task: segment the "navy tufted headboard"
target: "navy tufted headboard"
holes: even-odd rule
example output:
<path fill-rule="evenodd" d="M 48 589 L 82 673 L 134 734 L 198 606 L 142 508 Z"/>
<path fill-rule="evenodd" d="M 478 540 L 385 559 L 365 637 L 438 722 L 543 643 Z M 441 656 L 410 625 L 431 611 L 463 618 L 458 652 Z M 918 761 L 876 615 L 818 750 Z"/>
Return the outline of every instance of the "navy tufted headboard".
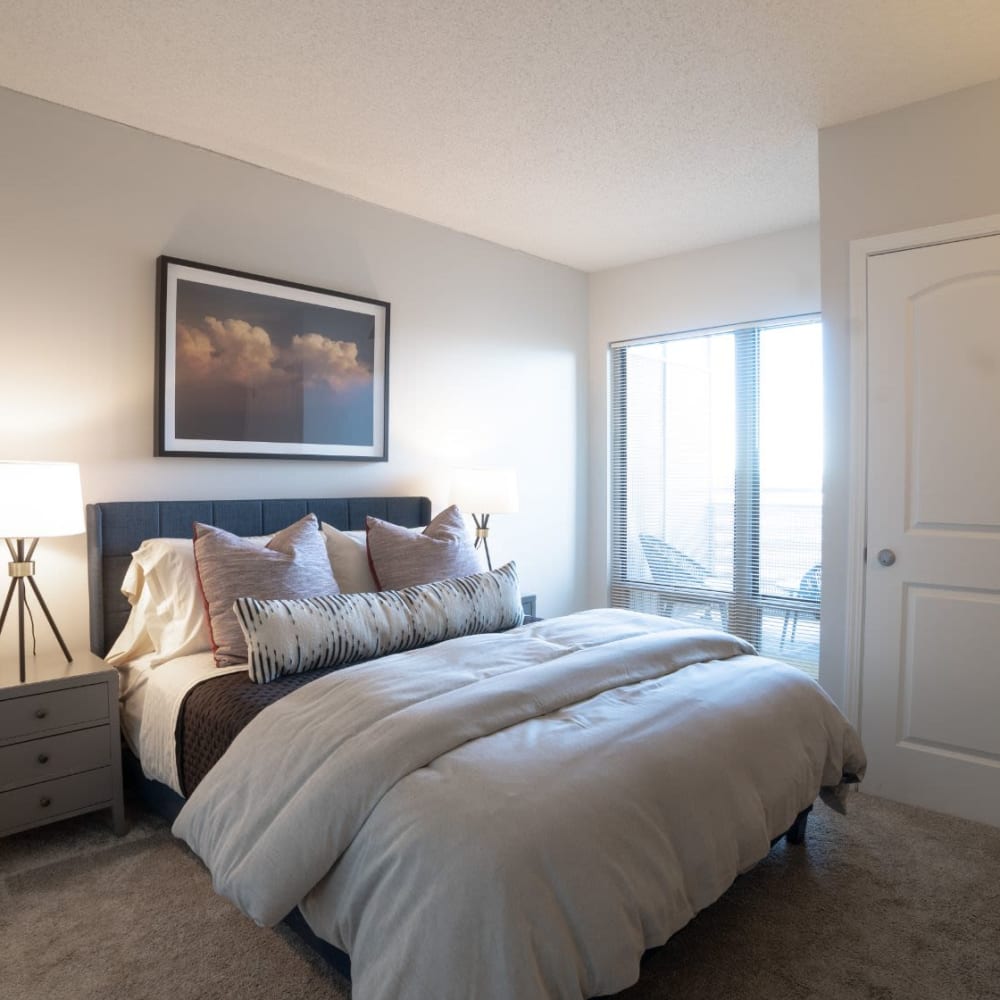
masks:
<path fill-rule="evenodd" d="M 365 528 L 365 518 L 370 515 L 408 527 L 425 525 L 431 520 L 431 503 L 427 497 L 367 497 L 353 498 L 109 502 L 87 505 L 88 569 L 90 612 L 90 647 L 95 654 L 103 657 L 126 623 L 130 608 L 120 589 L 132 553 L 144 539 L 159 537 L 191 537 L 193 521 L 210 524 L 242 536 L 272 534 L 309 513 L 342 530 L 360 530 Z"/>

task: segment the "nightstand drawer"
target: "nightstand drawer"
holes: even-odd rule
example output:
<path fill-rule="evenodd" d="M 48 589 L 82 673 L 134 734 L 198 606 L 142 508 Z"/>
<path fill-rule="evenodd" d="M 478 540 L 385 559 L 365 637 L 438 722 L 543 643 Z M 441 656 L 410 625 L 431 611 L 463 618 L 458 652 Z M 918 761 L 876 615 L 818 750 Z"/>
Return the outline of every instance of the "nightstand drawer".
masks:
<path fill-rule="evenodd" d="M 109 764 L 111 759 L 110 726 L 106 725 L 0 747 L 0 790 L 22 786 L 94 769 Z"/>
<path fill-rule="evenodd" d="M 66 814 L 83 811 L 104 803 L 110 804 L 113 797 L 112 771 L 110 767 L 103 767 L 95 770 L 0 793 L 0 834 L 45 822 Z"/>
<path fill-rule="evenodd" d="M 98 722 L 108 719 L 109 711 L 108 685 L 104 683 L 91 685 L 77 686 L 29 696 L 12 698 L 0 702 L 0 741 L 23 736 L 40 735 L 48 731 L 88 722 Z"/>

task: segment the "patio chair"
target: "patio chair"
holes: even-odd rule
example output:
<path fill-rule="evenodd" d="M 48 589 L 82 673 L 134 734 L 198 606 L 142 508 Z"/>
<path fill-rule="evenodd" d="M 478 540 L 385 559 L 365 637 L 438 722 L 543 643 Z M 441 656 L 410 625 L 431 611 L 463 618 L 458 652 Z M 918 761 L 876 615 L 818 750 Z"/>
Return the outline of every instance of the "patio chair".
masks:
<path fill-rule="evenodd" d="M 647 534 L 640 534 L 640 543 L 654 583 L 668 590 L 680 588 L 704 588 L 709 573 L 699 562 L 668 543 L 661 538 Z M 725 628 L 727 617 L 726 601 L 712 599 L 702 602 L 695 599 L 677 598 L 662 593 L 659 597 L 659 613 L 668 616 L 672 615 L 675 603 L 706 603 L 706 618 L 713 607 L 718 610 L 721 623 Z"/>
<path fill-rule="evenodd" d="M 801 600 L 819 603 L 821 595 L 822 575 L 822 569 L 821 564 L 814 564 L 803 576 L 797 589 L 791 596 Z M 820 615 L 817 611 L 807 610 L 790 609 L 785 611 L 782 629 L 781 646 L 784 646 L 790 624 L 790 642 L 795 642 L 797 624 L 800 617 L 804 616 L 809 619 L 819 619 Z"/>

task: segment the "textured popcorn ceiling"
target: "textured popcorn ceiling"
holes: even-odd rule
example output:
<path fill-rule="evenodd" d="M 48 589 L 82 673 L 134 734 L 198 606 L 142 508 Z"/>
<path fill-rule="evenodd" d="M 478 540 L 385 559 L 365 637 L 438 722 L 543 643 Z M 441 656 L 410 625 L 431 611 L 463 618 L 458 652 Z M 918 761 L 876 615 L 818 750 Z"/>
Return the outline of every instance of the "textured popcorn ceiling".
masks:
<path fill-rule="evenodd" d="M 0 85 L 207 148 L 536 255 L 590 271 L 804 223 L 818 218 L 816 129 L 1000 77 L 1000 2 L 996 0 L 626 0 L 411 0 L 405 3 L 342 0 L 0 0 Z"/>

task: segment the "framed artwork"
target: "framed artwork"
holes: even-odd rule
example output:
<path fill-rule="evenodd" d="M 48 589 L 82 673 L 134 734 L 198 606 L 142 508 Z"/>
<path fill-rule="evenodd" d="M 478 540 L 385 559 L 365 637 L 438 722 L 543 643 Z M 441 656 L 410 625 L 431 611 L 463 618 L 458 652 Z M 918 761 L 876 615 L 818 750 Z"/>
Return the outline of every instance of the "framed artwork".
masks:
<path fill-rule="evenodd" d="M 387 460 L 389 303 L 377 300 L 163 256 L 157 262 L 156 456 Z"/>

